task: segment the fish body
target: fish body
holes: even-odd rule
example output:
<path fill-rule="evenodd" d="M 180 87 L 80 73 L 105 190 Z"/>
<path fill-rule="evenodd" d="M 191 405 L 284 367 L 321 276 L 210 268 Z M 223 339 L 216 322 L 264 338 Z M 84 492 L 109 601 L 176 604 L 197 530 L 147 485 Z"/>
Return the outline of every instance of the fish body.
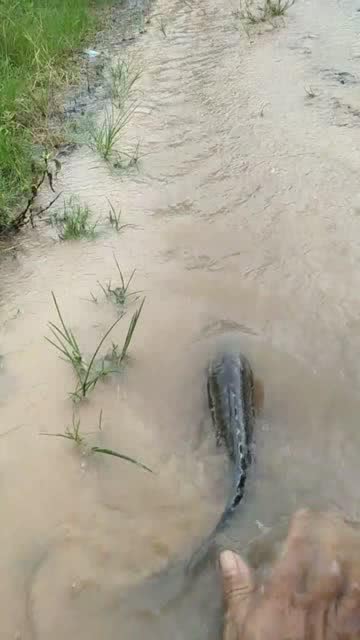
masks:
<path fill-rule="evenodd" d="M 209 364 L 207 382 L 208 398 L 217 444 L 225 444 L 233 470 L 233 478 L 232 487 L 227 504 L 214 529 L 192 556 L 187 566 L 187 572 L 193 572 L 206 556 L 216 536 L 226 525 L 242 499 L 244 494 L 248 467 L 251 463 L 251 447 L 254 425 L 254 385 L 251 367 L 246 357 L 242 354 L 222 353 Z"/>

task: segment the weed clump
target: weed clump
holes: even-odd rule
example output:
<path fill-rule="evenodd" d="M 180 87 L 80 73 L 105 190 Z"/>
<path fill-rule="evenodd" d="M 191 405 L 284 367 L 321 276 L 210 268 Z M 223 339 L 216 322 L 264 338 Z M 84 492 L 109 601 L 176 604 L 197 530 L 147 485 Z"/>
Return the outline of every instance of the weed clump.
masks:
<path fill-rule="evenodd" d="M 52 291 L 53 300 L 59 321 L 58 325 L 49 321 L 49 326 L 51 333 L 51 338 L 46 338 L 49 343 L 58 351 L 62 358 L 71 364 L 75 373 L 77 382 L 75 390 L 71 394 L 74 400 L 80 400 L 86 397 L 99 381 L 111 374 L 119 371 L 125 362 L 131 341 L 146 299 L 143 299 L 139 307 L 132 315 L 122 347 L 113 343 L 111 352 L 100 357 L 100 351 L 105 341 L 124 315 L 124 312 L 117 318 L 107 330 L 97 345 L 90 358 L 86 358 L 81 349 L 78 340 L 71 329 L 67 327 L 60 310 L 56 297 Z"/>
<path fill-rule="evenodd" d="M 293 5 L 296 0 L 262 0 L 260 4 L 255 0 L 241 0 L 240 9 L 236 12 L 236 16 L 248 23 L 253 25 L 270 21 L 274 18 L 284 16 Z"/>
<path fill-rule="evenodd" d="M 116 305 L 123 307 L 132 297 L 134 302 L 138 299 L 137 295 L 139 292 L 137 291 L 133 292 L 129 291 L 130 284 L 135 274 L 135 268 L 132 272 L 127 280 L 125 278 L 114 254 L 114 259 L 120 279 L 119 285 L 113 287 L 111 280 L 104 285 L 99 282 L 99 285 L 103 292 L 106 298 L 112 301 Z"/>
<path fill-rule="evenodd" d="M 60 240 L 75 240 L 83 238 L 93 239 L 96 234 L 97 221 L 91 222 L 91 211 L 87 205 L 82 205 L 76 198 L 72 197 L 64 201 L 63 209 L 55 211 L 49 218 L 50 222 L 56 227 Z"/>
<path fill-rule="evenodd" d="M 136 85 L 142 74 L 142 70 L 133 60 L 129 59 L 130 60 L 119 60 L 111 69 L 110 75 L 111 87 L 111 95 L 112 101 L 119 109 L 123 107 L 133 93 Z"/>
<path fill-rule="evenodd" d="M 113 152 L 115 147 L 122 135 L 125 127 L 128 123 L 135 110 L 136 105 L 132 105 L 122 110 L 119 110 L 112 104 L 110 109 L 106 109 L 102 122 L 99 124 L 95 124 L 94 128 L 90 131 L 90 146 L 96 150 L 103 159 L 108 160 Z"/>

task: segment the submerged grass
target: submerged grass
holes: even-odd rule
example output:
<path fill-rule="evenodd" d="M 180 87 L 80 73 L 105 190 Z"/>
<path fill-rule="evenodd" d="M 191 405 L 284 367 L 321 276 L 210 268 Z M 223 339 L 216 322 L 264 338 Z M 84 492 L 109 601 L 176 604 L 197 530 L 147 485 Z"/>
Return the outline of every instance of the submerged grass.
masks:
<path fill-rule="evenodd" d="M 111 201 L 108 198 L 109 207 L 110 207 L 108 215 L 109 222 L 112 227 L 119 233 L 125 229 L 135 228 L 135 225 L 127 222 L 122 222 L 123 214 L 120 208 L 117 212 Z"/>
<path fill-rule="evenodd" d="M 112 449 L 89 445 L 86 438 L 80 431 L 80 418 L 76 416 L 76 412 L 73 412 L 72 420 L 72 424 L 66 427 L 63 433 L 55 433 L 41 432 L 41 435 L 66 439 L 72 441 L 85 452 L 91 454 L 100 453 L 116 457 L 133 464 L 151 473 L 154 473 L 149 467 L 134 458 L 118 452 Z M 101 409 L 99 416 L 98 427 L 98 431 L 102 431 L 102 416 L 103 412 Z"/>
<path fill-rule="evenodd" d="M 159 27 L 160 30 L 165 38 L 167 37 L 167 24 L 163 16 L 161 16 L 158 21 Z"/>
<path fill-rule="evenodd" d="M 235 11 L 233 14 L 249 24 L 254 25 L 270 21 L 274 18 L 284 16 L 293 5 L 296 0 L 262 0 L 259 2 L 256 0 L 241 0 L 240 6 L 239 10 Z"/>
<path fill-rule="evenodd" d="M 133 93 L 136 85 L 142 74 L 142 70 L 133 59 L 127 60 L 119 60 L 111 69 L 111 97 L 114 104 L 120 109 L 124 106 L 126 102 Z"/>
<path fill-rule="evenodd" d="M 310 85 L 309 87 L 305 87 L 305 91 L 307 98 L 312 99 L 316 97 L 317 97 L 317 95 L 313 88 Z"/>
<path fill-rule="evenodd" d="M 282 16 L 286 14 L 289 9 L 294 5 L 295 0 L 266 0 L 266 10 L 269 15 L 273 17 Z"/>
<path fill-rule="evenodd" d="M 59 325 L 49 321 L 49 326 L 52 336 L 46 340 L 60 353 L 61 357 L 70 363 L 73 367 L 77 380 L 77 385 L 75 389 L 71 394 L 74 400 L 79 400 L 86 397 L 90 391 L 94 388 L 99 380 L 104 378 L 112 373 L 118 372 L 125 361 L 130 344 L 145 301 L 144 299 L 139 307 L 134 313 L 130 321 L 124 342 L 121 348 L 117 345 L 113 343 L 111 352 L 101 357 L 99 355 L 101 349 L 104 343 L 114 328 L 124 316 L 124 312 L 119 316 L 107 330 L 97 345 L 89 360 L 84 355 L 80 347 L 77 339 L 72 330 L 68 328 L 62 316 L 58 302 L 53 292 L 51 292 L 59 321 Z"/>
<path fill-rule="evenodd" d="M 120 285 L 113 287 L 111 281 L 107 282 L 104 286 L 100 283 L 98 283 L 106 298 L 107 298 L 122 308 L 130 298 L 138 295 L 139 291 L 131 292 L 129 291 L 129 287 L 133 278 L 135 274 L 136 270 L 134 269 L 127 280 L 125 279 L 118 262 L 116 256 L 114 255 L 114 259 L 120 278 Z M 135 297 L 135 301 L 138 299 Z"/>
<path fill-rule="evenodd" d="M 120 210 L 116 211 L 115 208 L 112 203 L 108 200 L 109 206 L 110 208 L 108 214 L 108 219 L 111 226 L 119 233 L 125 228 L 131 226 L 131 225 L 123 223 L 122 222 L 122 211 Z"/>
<path fill-rule="evenodd" d="M 64 201 L 63 210 L 57 210 L 50 216 L 49 220 L 57 229 L 60 240 L 68 240 L 86 238 L 94 238 L 96 234 L 97 221 L 91 222 L 91 211 L 87 205 L 82 205 L 77 198 L 72 197 Z"/>
<path fill-rule="evenodd" d="M 134 60 L 130 58 L 126 60 L 120 60 L 110 69 L 110 93 L 111 99 L 110 104 L 105 111 L 101 123 L 91 123 L 88 133 L 90 140 L 90 146 L 98 152 L 101 157 L 108 161 L 112 158 L 114 167 L 125 169 L 130 167 L 138 162 L 138 146 L 134 154 L 129 155 L 124 149 L 116 149 L 126 126 L 135 112 L 138 104 L 137 99 L 134 95 L 136 84 L 142 75 L 142 70 Z"/>
<path fill-rule="evenodd" d="M 108 4 L 112 0 L 0 0 L 0 205 L 0 234 L 10 230 L 15 208 L 22 198 L 31 195 L 34 171 L 32 144 L 35 140 L 50 149 L 54 140 L 54 133 L 50 133 L 48 122 L 56 106 L 56 94 L 59 88 L 68 82 L 74 75 L 74 65 L 70 65 L 70 54 L 77 49 L 90 31 L 94 30 L 99 19 L 93 9 Z"/>
<path fill-rule="evenodd" d="M 136 108 L 136 104 L 134 103 L 119 110 L 111 103 L 111 108 L 106 110 L 102 121 L 100 124 L 96 124 L 90 132 L 91 146 L 106 160 L 108 160 L 112 154 L 115 146 L 119 140 L 122 134 L 124 129 L 128 123 Z"/>

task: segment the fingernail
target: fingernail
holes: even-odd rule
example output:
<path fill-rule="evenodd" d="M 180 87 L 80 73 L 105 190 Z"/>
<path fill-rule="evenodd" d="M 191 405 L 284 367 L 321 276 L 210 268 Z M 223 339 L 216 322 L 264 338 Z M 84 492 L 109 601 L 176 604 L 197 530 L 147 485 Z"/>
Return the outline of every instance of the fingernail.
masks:
<path fill-rule="evenodd" d="M 231 573 L 237 570 L 237 561 L 236 556 L 232 551 L 228 550 L 224 551 L 220 554 L 220 564 L 222 571 L 227 572 L 227 573 L 231 572 Z"/>

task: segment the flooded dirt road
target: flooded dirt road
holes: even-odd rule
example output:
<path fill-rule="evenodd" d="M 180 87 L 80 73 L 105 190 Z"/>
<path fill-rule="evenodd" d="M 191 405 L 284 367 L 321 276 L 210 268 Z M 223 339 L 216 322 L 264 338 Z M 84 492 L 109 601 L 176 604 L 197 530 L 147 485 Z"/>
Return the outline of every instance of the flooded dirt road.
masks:
<path fill-rule="evenodd" d="M 135 225 L 118 234 L 105 224 L 95 241 L 54 242 L 45 223 L 23 233 L 17 253 L 7 252 L 2 260 L 1 294 L 0 451 L 2 523 L 0 538 L 1 585 L 0 589 L 1 639 L 149 640 L 218 638 L 219 598 L 215 568 L 208 568 L 182 598 L 167 602 L 181 579 L 180 565 L 216 521 L 229 488 L 226 455 L 216 449 L 206 403 L 204 366 L 223 339 L 246 351 L 266 394 L 256 427 L 256 462 L 249 477 L 246 498 L 220 542 L 244 550 L 263 530 L 273 529 L 299 505 L 334 506 L 357 518 L 360 440 L 359 426 L 360 198 L 359 181 L 360 115 L 360 14 L 355 0 L 298 1 L 278 28 L 245 35 L 231 1 L 202 0 L 198 3 L 161 0 L 151 9 L 154 15 L 143 37 L 128 45 L 127 53 L 134 54 L 142 69 L 140 105 L 126 131 L 127 143 L 141 142 L 142 157 L 139 170 L 120 175 L 84 146 L 65 159 L 56 187 L 64 196 L 77 195 L 105 222 L 109 200 L 123 212 L 124 222 Z M 131 359 L 123 374 L 100 383 L 78 410 L 83 432 L 95 432 L 92 441 L 137 458 L 156 471 L 154 475 L 114 458 L 84 457 L 66 440 L 41 436 L 40 432 L 59 433 L 71 423 L 73 406 L 68 394 L 75 387 L 71 369 L 45 340 L 48 321 L 56 319 L 50 293 L 55 292 L 64 316 L 88 353 L 117 315 L 96 284 L 116 277 L 113 252 L 127 276 L 136 268 L 132 288 L 146 292 L 146 302 L 131 348 Z M 146 580 L 170 563 L 175 569 L 162 579 Z M 121 58 L 124 49 L 113 38 L 112 56 Z M 122 341 L 124 320 L 114 330 L 113 341 Z M 103 413 L 103 432 L 96 432 L 100 409 Z M 90 290 L 97 295 L 97 303 L 90 301 Z"/>

